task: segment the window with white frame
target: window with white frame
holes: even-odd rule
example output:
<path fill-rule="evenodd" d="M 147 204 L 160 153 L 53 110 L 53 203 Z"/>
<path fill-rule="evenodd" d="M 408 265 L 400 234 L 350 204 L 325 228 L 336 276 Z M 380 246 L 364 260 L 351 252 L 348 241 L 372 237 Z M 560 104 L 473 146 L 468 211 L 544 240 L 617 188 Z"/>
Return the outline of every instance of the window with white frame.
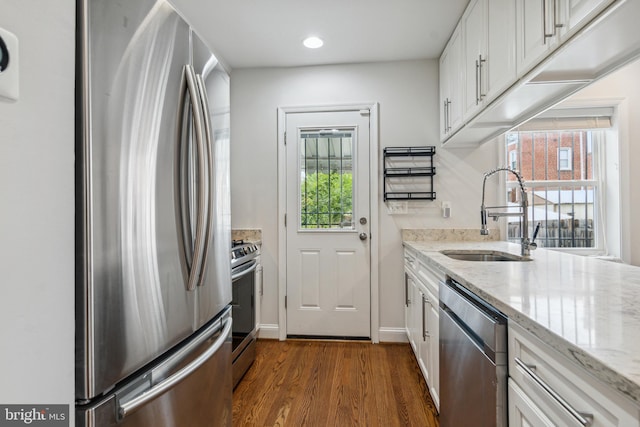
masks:
<path fill-rule="evenodd" d="M 509 167 L 513 170 L 517 170 L 518 168 L 518 161 L 517 163 L 518 156 L 518 152 L 514 150 L 510 151 L 509 152 Z"/>
<path fill-rule="evenodd" d="M 602 243 L 598 239 L 601 234 L 603 210 L 600 205 L 603 200 L 604 186 L 602 182 L 604 175 L 599 167 L 604 151 L 605 132 L 597 129 L 541 130 L 536 129 L 507 133 L 506 138 L 506 156 L 510 166 L 521 173 L 525 181 L 528 201 L 529 237 L 537 225 L 541 226 L 536 241 L 540 247 L 555 248 L 585 248 L 598 249 Z M 507 224 L 507 237 L 509 241 L 520 242 L 522 221 L 516 217 L 510 217 Z M 507 204 L 519 205 L 518 181 L 510 174 L 507 179 Z"/>
<path fill-rule="evenodd" d="M 563 171 L 568 171 L 572 170 L 572 147 L 558 147 L 558 170 Z"/>

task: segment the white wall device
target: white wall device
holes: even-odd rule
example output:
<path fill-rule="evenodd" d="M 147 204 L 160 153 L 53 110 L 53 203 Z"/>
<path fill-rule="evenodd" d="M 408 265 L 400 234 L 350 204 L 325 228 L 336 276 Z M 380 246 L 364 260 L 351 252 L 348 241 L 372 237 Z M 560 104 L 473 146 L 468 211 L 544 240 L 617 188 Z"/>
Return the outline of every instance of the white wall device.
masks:
<path fill-rule="evenodd" d="M 443 218 L 449 218 L 451 215 L 451 202 L 445 201 L 446 202 L 442 202 L 442 214 Z"/>
<path fill-rule="evenodd" d="M 18 38 L 12 33 L 0 27 L 0 100 L 5 100 L 14 101 L 18 100 L 19 92 L 19 71 Z"/>

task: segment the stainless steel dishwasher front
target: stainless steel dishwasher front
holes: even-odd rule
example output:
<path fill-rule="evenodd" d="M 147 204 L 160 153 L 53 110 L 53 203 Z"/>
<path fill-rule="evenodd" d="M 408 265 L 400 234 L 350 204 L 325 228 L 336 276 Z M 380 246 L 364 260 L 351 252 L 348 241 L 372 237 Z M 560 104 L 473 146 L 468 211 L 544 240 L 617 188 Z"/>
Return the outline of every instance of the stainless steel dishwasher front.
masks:
<path fill-rule="evenodd" d="M 449 279 L 446 283 L 440 283 L 440 382 L 441 386 L 440 419 L 440 427 L 459 427 L 464 426 L 487 427 L 504 427 L 508 426 L 507 411 L 507 358 L 506 317 L 494 308 L 459 284 Z"/>

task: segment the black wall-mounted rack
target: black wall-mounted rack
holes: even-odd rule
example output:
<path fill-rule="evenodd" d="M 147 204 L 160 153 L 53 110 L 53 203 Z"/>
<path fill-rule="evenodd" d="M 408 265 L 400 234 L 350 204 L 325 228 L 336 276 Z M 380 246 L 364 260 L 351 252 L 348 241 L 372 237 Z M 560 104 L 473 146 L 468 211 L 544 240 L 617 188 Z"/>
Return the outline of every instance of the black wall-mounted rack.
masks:
<path fill-rule="evenodd" d="M 403 200 L 436 200 L 436 193 L 434 190 L 433 177 L 437 172 L 433 164 L 433 157 L 436 152 L 435 146 L 420 146 L 418 147 L 387 147 L 383 149 L 384 161 L 384 201 Z M 392 179 L 408 178 L 411 177 L 431 177 L 423 183 L 430 186 L 429 191 L 391 191 L 392 183 Z M 399 166 L 393 165 L 393 158 L 413 158 L 408 160 L 412 160 L 411 166 Z"/>

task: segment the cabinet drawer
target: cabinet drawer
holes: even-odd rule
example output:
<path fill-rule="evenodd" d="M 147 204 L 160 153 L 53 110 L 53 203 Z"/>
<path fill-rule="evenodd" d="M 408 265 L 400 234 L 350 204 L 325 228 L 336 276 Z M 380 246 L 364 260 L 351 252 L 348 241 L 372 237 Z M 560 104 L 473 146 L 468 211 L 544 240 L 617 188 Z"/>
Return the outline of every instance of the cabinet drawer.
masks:
<path fill-rule="evenodd" d="M 581 426 L 602 427 L 606 426 L 633 427 L 640 427 L 640 410 L 633 403 L 589 374 L 578 366 L 531 334 L 512 322 L 509 322 L 509 375 L 546 416 L 560 426 Z"/>
<path fill-rule="evenodd" d="M 417 260 L 417 270 L 416 275 L 419 280 L 435 297 L 439 297 L 439 283 L 445 281 L 445 275 L 441 272 L 433 267 L 430 266 L 421 260 Z"/>
<path fill-rule="evenodd" d="M 416 254 L 410 249 L 406 247 L 404 247 L 404 260 L 405 268 L 415 274 L 417 269 L 417 265 Z"/>

